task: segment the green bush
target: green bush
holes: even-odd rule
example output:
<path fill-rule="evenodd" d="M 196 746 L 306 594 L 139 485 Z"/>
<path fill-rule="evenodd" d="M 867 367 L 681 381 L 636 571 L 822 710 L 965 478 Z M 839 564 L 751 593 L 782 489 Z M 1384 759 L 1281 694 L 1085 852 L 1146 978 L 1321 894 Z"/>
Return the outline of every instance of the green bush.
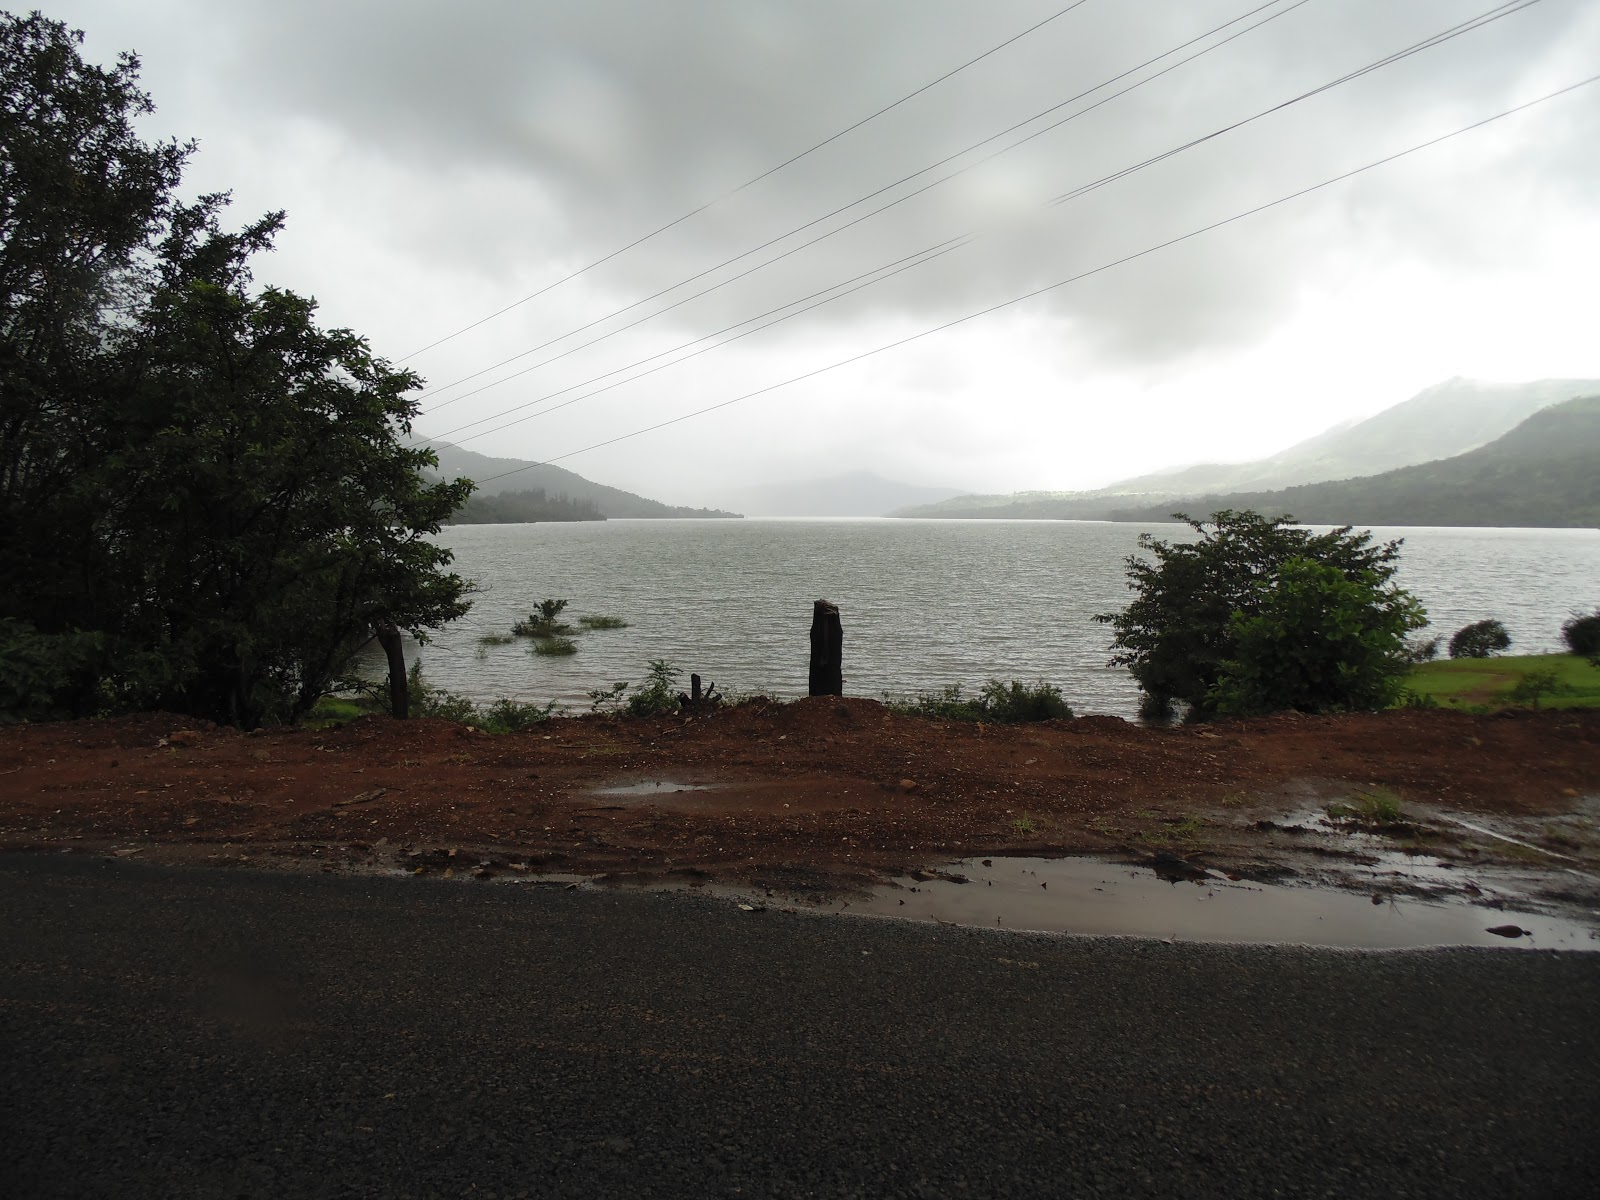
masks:
<path fill-rule="evenodd" d="M 980 701 L 988 715 L 987 720 L 999 723 L 1023 723 L 1072 718 L 1073 714 L 1057 686 L 1041 681 L 1031 687 L 1013 678 L 1008 684 L 992 678 L 980 691 Z"/>
<path fill-rule="evenodd" d="M 502 697 L 482 712 L 481 726 L 493 732 L 516 732 L 551 719 L 559 710 L 559 705 L 553 701 L 545 705 L 518 702 Z"/>
<path fill-rule="evenodd" d="M 571 626 L 560 622 L 557 618 L 570 602 L 564 599 L 547 599 L 539 604 L 537 612 L 529 614 L 526 620 L 519 622 L 513 626 L 512 633 L 517 636 L 537 638 L 547 638 L 571 632 Z"/>
<path fill-rule="evenodd" d="M 676 670 L 665 660 L 658 659 L 650 661 L 647 681 L 627 700 L 626 707 L 629 715 L 637 717 L 659 716 L 675 712 L 679 709 L 677 677 Z"/>
<path fill-rule="evenodd" d="M 1138 544 L 1154 558 L 1130 557 L 1126 563 L 1127 585 L 1137 597 L 1121 612 L 1097 614 L 1096 620 L 1114 627 L 1112 664 L 1127 666 L 1145 695 L 1139 710 L 1148 720 L 1167 716 L 1177 704 L 1187 705 L 1189 719 L 1206 719 L 1225 709 L 1235 712 L 1296 708 L 1313 711 L 1382 707 L 1397 697 L 1406 669 L 1406 636 L 1426 623 L 1417 599 L 1393 584 L 1400 542 L 1372 545 L 1370 533 L 1353 533 L 1348 526 L 1321 534 L 1293 526 L 1291 517 L 1265 518 L 1254 512 L 1221 511 L 1200 522 L 1178 514 L 1199 536 L 1192 542 L 1167 542 L 1144 533 Z M 1326 647 L 1307 642 L 1332 638 Z"/>
<path fill-rule="evenodd" d="M 618 681 L 606 688 L 596 688 L 588 692 L 591 711 L 608 715 L 614 715 L 620 712 L 625 702 L 624 695 L 631 684 L 626 681 Z"/>
<path fill-rule="evenodd" d="M 91 715 L 101 704 L 97 682 L 98 659 L 104 642 L 104 636 L 94 633 L 43 634 L 24 622 L 0 618 L 0 721 L 42 720 Z"/>
<path fill-rule="evenodd" d="M 901 715 L 990 723 L 1022 723 L 1072 717 L 1073 713 L 1057 687 L 1045 682 L 1029 685 L 1017 680 L 1004 683 L 997 679 L 990 679 L 975 697 L 963 697 L 961 684 L 949 685 L 936 692 L 926 692 L 907 697 L 884 696 L 884 703 L 893 711 Z"/>
<path fill-rule="evenodd" d="M 1600 657 L 1600 607 L 1590 614 L 1575 613 L 1561 628 L 1563 640 L 1573 654 L 1593 659 Z"/>
<path fill-rule="evenodd" d="M 1554 668 L 1527 671 L 1508 692 L 1506 697 L 1514 704 L 1526 704 L 1537 710 L 1543 697 L 1565 694 L 1572 690 L 1560 677 Z"/>
<path fill-rule="evenodd" d="M 1212 710 L 1222 715 L 1245 716 L 1288 710 L 1312 712 L 1381 710 L 1397 702 L 1404 690 L 1405 636 L 1423 621 L 1416 605 L 1372 603 L 1379 582 L 1368 573 L 1353 578 L 1334 567 L 1299 557 L 1284 563 L 1253 616 L 1235 612 L 1232 624 L 1233 655 L 1224 661 L 1209 701 Z"/>
<path fill-rule="evenodd" d="M 1497 619 L 1486 619 L 1460 628 L 1450 639 L 1448 650 L 1450 658 L 1486 658 L 1511 646 L 1511 639 L 1503 624 Z"/>
<path fill-rule="evenodd" d="M 578 618 L 579 625 L 588 630 L 610 630 L 628 627 L 628 622 L 619 617 L 607 615 L 589 615 Z"/>
<path fill-rule="evenodd" d="M 1406 662 L 1412 665 L 1418 665 L 1436 660 L 1440 649 L 1441 638 L 1437 636 L 1426 639 L 1407 639 L 1402 652 Z"/>
<path fill-rule="evenodd" d="M 484 708 L 465 697 L 428 685 L 422 674 L 420 663 L 414 663 L 408 674 L 410 712 L 413 717 L 443 719 L 497 733 L 515 732 L 550 719 L 562 712 L 559 704 L 553 701 L 544 705 L 519 702 L 503 697 Z"/>
<path fill-rule="evenodd" d="M 576 653 L 578 648 L 576 643 L 568 637 L 549 635 L 535 639 L 532 649 L 534 654 L 542 656 L 568 656 Z"/>

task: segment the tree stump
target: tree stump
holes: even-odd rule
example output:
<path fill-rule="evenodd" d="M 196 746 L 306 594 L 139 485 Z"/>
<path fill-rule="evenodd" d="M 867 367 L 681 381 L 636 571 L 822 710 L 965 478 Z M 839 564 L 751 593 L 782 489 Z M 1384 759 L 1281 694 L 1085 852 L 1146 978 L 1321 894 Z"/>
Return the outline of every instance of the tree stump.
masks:
<path fill-rule="evenodd" d="M 392 716 L 397 719 L 407 719 L 409 714 L 409 699 L 407 670 L 404 657 L 402 636 L 397 627 L 388 623 L 377 625 L 376 636 L 386 655 L 389 671 L 389 691 Z"/>
<path fill-rule="evenodd" d="M 809 695 L 842 695 L 842 628 L 838 606 L 824 600 L 816 600 L 810 634 Z"/>

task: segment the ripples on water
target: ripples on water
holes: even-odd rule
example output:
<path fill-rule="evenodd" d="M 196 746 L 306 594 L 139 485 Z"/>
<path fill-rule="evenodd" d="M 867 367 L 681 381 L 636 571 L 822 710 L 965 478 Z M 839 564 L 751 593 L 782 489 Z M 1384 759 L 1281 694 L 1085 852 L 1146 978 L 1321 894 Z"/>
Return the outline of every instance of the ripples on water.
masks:
<path fill-rule="evenodd" d="M 1134 714 L 1138 692 L 1124 670 L 1107 667 L 1109 631 L 1090 617 L 1126 604 L 1123 561 L 1146 529 L 1172 540 L 1188 533 L 1183 527 L 1101 523 L 860 519 L 624 521 L 451 527 L 440 538 L 456 552 L 456 570 L 481 586 L 469 615 L 436 635 L 420 654 L 429 683 L 479 699 L 559 700 L 582 712 L 589 690 L 619 680 L 642 681 L 648 660 L 663 657 L 684 672 L 696 671 L 725 691 L 792 697 L 805 694 L 812 601 L 823 597 L 840 605 L 845 633 L 845 691 L 864 696 L 932 690 L 959 681 L 971 691 L 989 677 L 1055 682 L 1078 713 Z M 1486 617 L 1500 618 L 1513 636 L 1513 653 L 1560 648 L 1559 627 L 1572 610 L 1600 605 L 1600 531 L 1586 530 L 1417 529 L 1375 530 L 1380 538 L 1405 537 L 1400 582 L 1424 600 L 1437 634 Z M 545 597 L 569 598 L 566 621 L 589 613 L 621 616 L 627 629 L 577 633 L 578 653 L 566 658 L 535 657 L 525 642 L 480 648 L 480 635 L 505 632 Z"/>

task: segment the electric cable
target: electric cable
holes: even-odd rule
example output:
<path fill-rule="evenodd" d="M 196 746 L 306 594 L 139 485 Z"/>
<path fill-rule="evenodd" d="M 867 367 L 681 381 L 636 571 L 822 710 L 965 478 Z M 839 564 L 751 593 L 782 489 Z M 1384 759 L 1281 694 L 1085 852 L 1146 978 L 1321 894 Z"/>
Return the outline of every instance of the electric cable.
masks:
<path fill-rule="evenodd" d="M 1599 73 L 1495 114 L 1241 212 L 1029 292 L 897 340 L 724 401 L 564 453 L 477 481 L 480 486 L 540 466 L 550 465 L 714 412 L 850 365 L 1038 297 L 1256 215 L 1527 110 L 1600 81 Z"/>
<path fill-rule="evenodd" d="M 977 142 L 818 217 L 629 304 L 472 373 L 427 390 L 418 398 L 427 400 L 622 315 L 856 207 L 1032 123 L 1284 1 L 1270 0 L 1228 21 Z M 1290 6 L 1125 88 L 1006 147 L 815 238 L 783 252 L 712 287 L 657 310 L 654 317 L 764 268 L 956 177 L 1156 79 L 1312 1 L 1296 0 Z M 541 367 L 604 339 L 598 338 L 536 363 Z M 434 413 L 476 391 L 435 404 Z M 619 333 L 640 323 L 634 322 L 610 333 Z"/>
<path fill-rule="evenodd" d="M 902 105 L 1085 4 L 1089 0 L 1074 0 L 1074 2 L 922 86 L 717 197 L 612 252 L 510 304 L 396 360 L 405 362 L 480 326 L 617 257 L 736 195 Z"/>
<path fill-rule="evenodd" d="M 463 442 L 490 435 L 530 419 L 564 409 L 570 405 L 705 353 L 837 300 L 959 249 L 982 235 L 977 231 L 970 231 L 795 300 L 613 370 L 456 427 L 436 436 L 442 441 L 480 425 L 494 421 L 641 366 L 765 318 L 802 304 L 807 305 L 758 327 L 699 350 L 536 413 L 469 435 Z M 1513 0 L 1338 77 L 1224 127 L 1071 190 L 1044 202 L 1043 207 L 1057 206 L 1222 135 L 1404 59 L 1532 5 L 1540 0 Z M 464 399 L 537 369 L 539 363 L 456 398 Z M 645 316 L 632 324 L 649 319 Z"/>

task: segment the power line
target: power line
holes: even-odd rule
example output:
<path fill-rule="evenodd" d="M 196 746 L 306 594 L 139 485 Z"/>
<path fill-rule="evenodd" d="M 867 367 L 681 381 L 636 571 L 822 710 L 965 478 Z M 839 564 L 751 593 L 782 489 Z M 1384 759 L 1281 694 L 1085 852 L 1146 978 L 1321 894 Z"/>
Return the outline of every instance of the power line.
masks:
<path fill-rule="evenodd" d="M 506 472 L 477 481 L 480 485 L 514 475 L 537 466 L 548 465 L 674 425 L 821 375 L 1002 310 L 1158 252 L 1300 198 L 1572 92 L 1600 81 L 1599 73 L 1450 132 L 1438 136 L 1294 192 L 1040 288 L 920 332 L 716 404 Z"/>
<path fill-rule="evenodd" d="M 723 328 L 613 370 L 465 424 L 437 436 L 442 440 L 609 378 L 802 304 L 806 306 L 720 342 L 544 410 L 470 435 L 461 441 L 476 440 L 644 377 L 763 330 L 861 290 L 970 244 L 981 234 L 971 230 L 965 233 Z M 1057 206 L 1272 114 L 1436 46 L 1529 6 L 1540 0 L 1511 0 L 1501 5 L 1243 119 L 1052 198 L 1043 207 Z M 537 369 L 540 363 L 457 398 L 462 399 Z"/>
<path fill-rule="evenodd" d="M 621 255 L 743 191 L 880 117 L 1085 4 L 1088 0 L 1076 1 L 933 80 L 732 189 L 616 250 L 508 305 L 404 356 L 397 362 L 404 362 L 472 330 Z"/>
<path fill-rule="evenodd" d="M 1284 1 L 1269 1 L 977 142 L 818 217 L 629 304 L 497 362 L 423 393 L 422 400 L 442 393 L 638 308 L 875 198 L 1032 123 Z M 800 244 L 696 294 L 659 309 L 644 319 L 648 320 L 756 272 L 935 187 L 1098 108 L 1310 2 L 1297 0 L 1286 8 L 1191 55 L 993 153 L 810 240 Z M 534 366 L 543 366 L 641 323 L 636 321 L 605 335 L 547 358 Z M 480 388 L 435 405 L 434 412 L 484 389 Z M 505 378 L 515 378 L 527 372 L 522 371 Z"/>

